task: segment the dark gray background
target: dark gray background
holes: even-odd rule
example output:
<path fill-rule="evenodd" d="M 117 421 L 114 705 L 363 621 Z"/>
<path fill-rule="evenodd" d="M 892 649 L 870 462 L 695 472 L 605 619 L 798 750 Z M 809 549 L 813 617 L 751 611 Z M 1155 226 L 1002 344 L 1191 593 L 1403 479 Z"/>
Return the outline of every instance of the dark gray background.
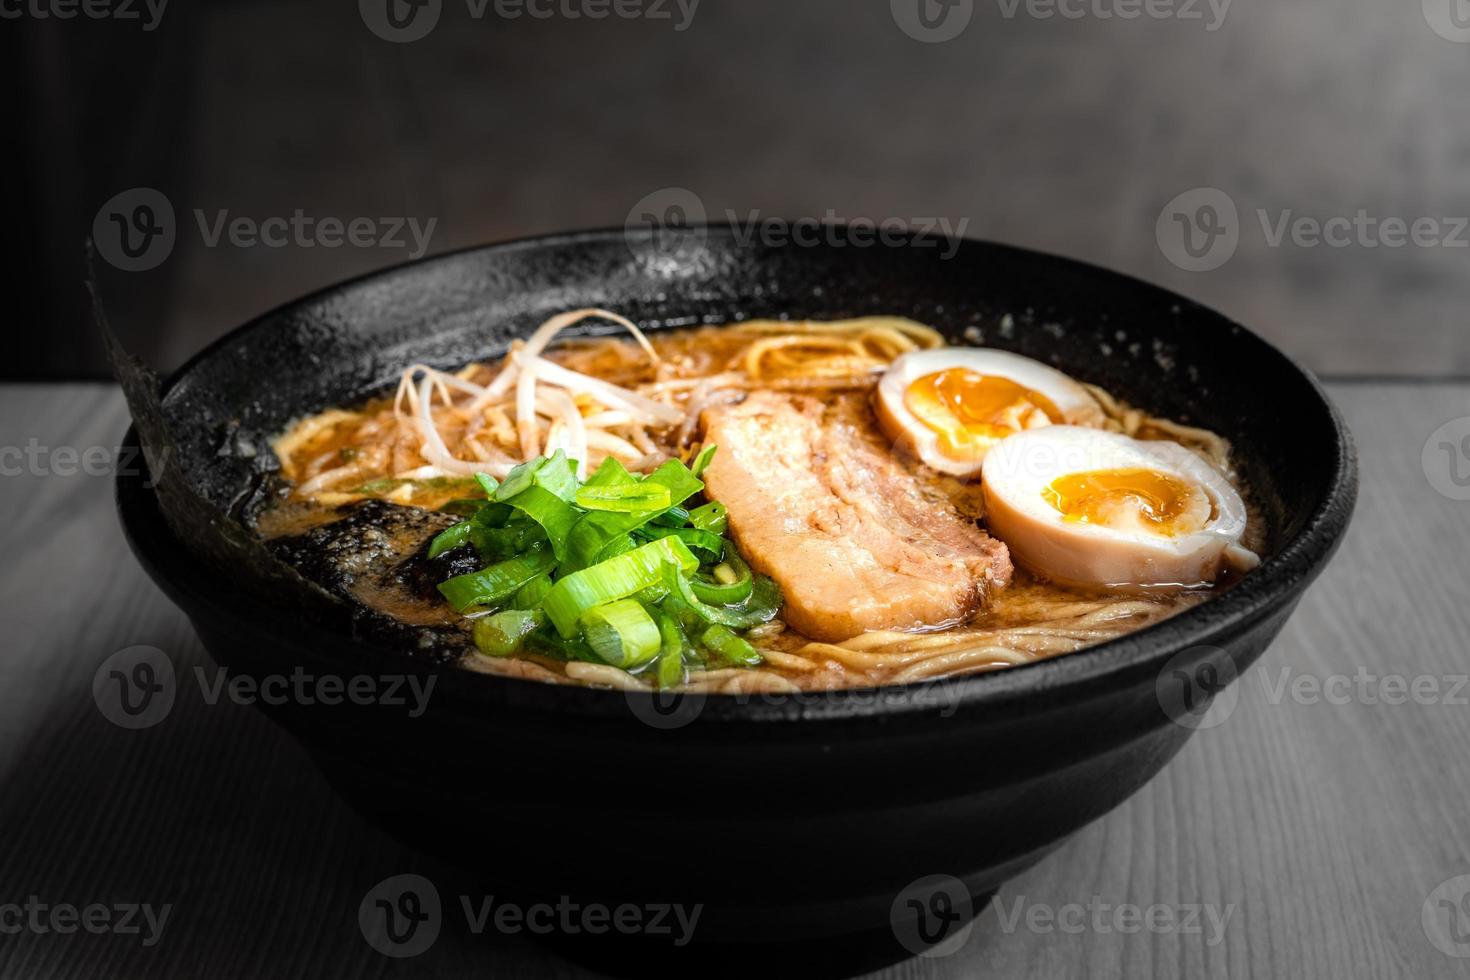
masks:
<path fill-rule="evenodd" d="M 1470 138 L 1462 96 L 1470 79 L 1470 46 L 1439 36 L 1419 0 L 1234 0 L 1218 29 L 1204 0 L 1200 19 L 1037 18 L 993 0 L 976 0 L 968 28 L 948 43 L 922 43 L 901 31 L 887 0 L 703 0 L 687 31 L 670 21 L 471 18 L 463 0 L 447 0 L 434 32 L 414 44 L 388 44 L 368 30 L 354 2 L 173 2 L 151 33 L 135 21 L 4 19 L 15 143 L 6 165 L 17 207 L 12 276 L 18 357 L 5 360 L 9 376 L 86 376 L 105 372 L 81 299 L 81 242 L 103 202 L 131 187 L 159 188 L 176 208 L 178 243 L 164 264 L 146 273 L 103 272 L 107 296 L 127 339 L 161 367 L 174 366 L 215 336 L 269 307 L 327 283 L 407 259 L 410 248 L 206 247 L 192 213 L 269 216 L 437 218 L 432 251 L 540 232 L 623 223 L 639 199 L 668 186 L 694 190 L 711 216 L 765 214 L 967 221 L 968 234 L 1059 252 L 1150 279 L 1222 308 L 1327 374 L 1452 376 L 1470 373 L 1465 315 L 1470 247 L 1268 244 L 1259 216 L 1430 218 L 1470 217 Z M 1169 262 L 1154 234 L 1161 209 L 1179 194 L 1201 186 L 1223 189 L 1238 207 L 1239 251 L 1217 270 L 1187 273 Z M 1466 0 L 1423 0 L 1433 10 Z"/>

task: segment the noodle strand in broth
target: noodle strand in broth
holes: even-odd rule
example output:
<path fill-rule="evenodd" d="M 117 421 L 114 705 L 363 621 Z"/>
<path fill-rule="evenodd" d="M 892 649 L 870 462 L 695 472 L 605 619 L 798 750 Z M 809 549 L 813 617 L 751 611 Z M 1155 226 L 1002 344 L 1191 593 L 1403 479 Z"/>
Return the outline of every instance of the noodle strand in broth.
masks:
<path fill-rule="evenodd" d="M 415 363 L 404 370 L 393 396 L 301 420 L 273 443 L 293 504 L 329 509 L 373 498 L 434 509 L 468 495 L 475 473 L 504 479 L 519 462 L 559 447 L 580 464 L 581 477 L 609 456 L 635 472 L 647 472 L 667 458 L 691 460 L 697 452 L 701 414 L 712 407 L 734 404 L 756 390 L 811 392 L 830 398 L 865 398 L 895 357 L 945 346 L 939 332 L 908 320 L 881 316 L 842 321 L 755 321 L 646 335 L 634 323 L 608 311 L 585 308 L 551 318 L 524 342 L 516 341 L 500 364 L 472 363 L 452 373 Z M 765 658 L 761 667 L 690 670 L 683 689 L 706 693 L 751 694 L 902 683 L 995 670 L 1076 651 L 1153 624 L 1206 598 L 1200 590 L 1154 595 L 1091 595 L 1060 588 L 1018 571 L 1014 581 L 969 623 L 931 632 L 872 631 L 839 643 L 815 642 L 778 620 L 750 631 L 747 638 Z M 1136 438 L 1171 440 L 1193 451 L 1239 486 L 1231 468 L 1229 443 L 1214 433 L 1150 415 L 1093 385 L 1084 385 L 1104 412 L 1104 428 Z M 513 677 L 632 690 L 649 689 L 651 680 L 605 664 L 558 661 L 533 654 L 498 659 L 472 652 L 463 659 L 467 669 Z M 628 335 L 570 339 L 551 349 L 563 331 L 591 318 L 617 325 Z M 931 484 L 961 501 L 967 492 L 958 480 L 930 473 Z"/>

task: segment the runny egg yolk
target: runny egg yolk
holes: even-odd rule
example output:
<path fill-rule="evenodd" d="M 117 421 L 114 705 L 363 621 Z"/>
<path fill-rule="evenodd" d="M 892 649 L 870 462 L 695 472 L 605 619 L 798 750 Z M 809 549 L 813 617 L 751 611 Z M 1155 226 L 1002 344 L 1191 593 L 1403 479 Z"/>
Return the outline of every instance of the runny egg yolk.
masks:
<path fill-rule="evenodd" d="M 1213 509 L 1207 496 L 1198 487 L 1176 476 L 1144 468 L 1128 468 L 1082 472 L 1059 477 L 1042 491 L 1043 498 L 1069 522 L 1096 524 L 1121 530 L 1141 530 L 1168 537 L 1194 532 L 1205 526 L 1211 518 Z"/>
<path fill-rule="evenodd" d="M 975 448 L 998 440 L 1029 427 L 1042 419 L 1055 423 L 1063 421 L 1063 415 L 1048 398 L 1003 376 L 984 375 L 967 368 L 955 367 L 924 376 L 914 381 L 905 392 L 904 405 L 924 425 L 936 433 L 939 451 L 952 458 L 965 459 L 972 455 Z"/>

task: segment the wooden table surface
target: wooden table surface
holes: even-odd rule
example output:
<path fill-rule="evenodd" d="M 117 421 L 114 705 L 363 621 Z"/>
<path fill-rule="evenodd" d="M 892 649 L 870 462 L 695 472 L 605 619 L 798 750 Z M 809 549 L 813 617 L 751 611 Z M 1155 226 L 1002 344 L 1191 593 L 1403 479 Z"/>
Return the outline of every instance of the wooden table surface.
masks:
<path fill-rule="evenodd" d="M 1470 628 L 1470 505 L 1436 491 L 1420 455 L 1440 424 L 1470 414 L 1470 385 L 1341 383 L 1331 387 L 1360 440 L 1363 484 L 1359 513 L 1342 551 L 1275 645 L 1241 682 L 1236 707 L 1220 725 L 1203 731 L 1141 792 L 1005 888 L 958 953 L 893 966 L 883 977 L 1449 977 L 1469 971 L 1470 924 L 1469 879 L 1470 826 L 1470 690 L 1464 689 Z M 112 510 L 110 478 L 78 472 L 67 451 L 116 446 L 126 424 L 121 397 L 110 385 L 0 387 L 0 555 L 0 621 L 8 641 L 0 666 L 0 971 L 5 978 L 186 976 L 275 978 L 588 975 L 529 940 L 448 930 L 416 959 L 388 959 L 367 946 L 356 922 L 364 893 L 390 874 L 447 872 L 370 828 L 334 796 L 293 742 L 253 709 L 181 694 L 168 717 L 152 729 L 126 731 L 103 718 L 90 691 L 95 671 L 114 652 L 141 643 L 164 650 L 181 673 L 208 662 L 186 619 L 149 581 L 128 552 Z M 172 906 L 160 934 L 60 934 L 8 927 L 5 904 Z M 1137 929 L 1116 910 L 1163 905 L 1182 927 Z"/>

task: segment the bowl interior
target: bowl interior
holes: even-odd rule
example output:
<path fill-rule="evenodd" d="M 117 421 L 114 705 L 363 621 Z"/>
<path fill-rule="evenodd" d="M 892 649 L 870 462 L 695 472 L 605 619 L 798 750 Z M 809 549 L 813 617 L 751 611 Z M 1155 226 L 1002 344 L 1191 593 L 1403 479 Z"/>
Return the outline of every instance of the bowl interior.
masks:
<path fill-rule="evenodd" d="M 1316 383 L 1283 354 L 1223 316 L 1168 292 L 1096 267 L 995 244 L 965 241 L 956 252 L 923 243 L 860 248 L 743 245 L 728 229 L 700 228 L 677 240 L 612 231 L 564 235 L 469 250 L 389 270 L 329 289 L 262 316 L 203 351 L 172 378 L 163 401 L 185 474 L 211 502 L 228 509 L 268 458 L 267 439 L 297 417 L 385 390 L 409 362 L 448 368 L 497 355 L 553 313 L 579 307 L 605 307 L 658 329 L 763 317 L 831 319 L 866 314 L 903 314 L 940 329 L 952 343 L 1001 347 L 1044 361 L 1161 415 L 1215 430 L 1228 438 L 1266 524 L 1269 560 L 1240 586 L 1173 620 L 1090 651 L 971 680 L 999 691 L 1037 668 L 1082 674 L 1112 647 L 1115 667 L 1165 646 L 1177 649 L 1230 618 L 1262 615 L 1273 599 L 1322 566 L 1347 520 L 1356 483 L 1352 449 L 1344 426 Z"/>

